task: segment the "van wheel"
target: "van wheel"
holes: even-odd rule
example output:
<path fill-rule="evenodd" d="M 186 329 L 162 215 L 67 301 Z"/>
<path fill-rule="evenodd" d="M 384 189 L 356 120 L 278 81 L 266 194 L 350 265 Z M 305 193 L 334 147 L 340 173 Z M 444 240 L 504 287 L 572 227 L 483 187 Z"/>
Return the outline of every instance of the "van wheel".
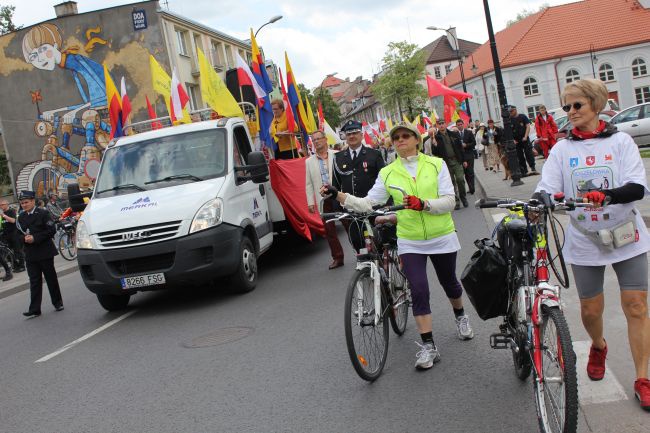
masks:
<path fill-rule="evenodd" d="M 239 255 L 239 262 L 237 270 L 231 277 L 232 291 L 236 293 L 244 293 L 252 291 L 256 286 L 258 274 L 257 263 L 257 257 L 255 249 L 250 239 L 246 235 L 241 239 Z"/>
<path fill-rule="evenodd" d="M 128 304 L 130 299 L 130 295 L 121 295 L 101 294 L 97 294 L 98 301 L 103 308 L 110 312 L 122 310 L 126 308 Z"/>

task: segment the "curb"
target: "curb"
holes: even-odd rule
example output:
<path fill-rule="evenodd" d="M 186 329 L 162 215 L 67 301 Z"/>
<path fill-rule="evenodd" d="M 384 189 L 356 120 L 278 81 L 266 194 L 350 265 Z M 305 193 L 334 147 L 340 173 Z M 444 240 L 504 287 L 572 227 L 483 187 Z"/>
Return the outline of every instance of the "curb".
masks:
<path fill-rule="evenodd" d="M 30 285 L 29 280 L 14 287 L 12 287 L 0 292 L 0 300 L 25 290 L 29 289 Z M 73 266 L 67 267 L 57 271 L 57 277 L 65 276 L 74 272 L 78 271 L 78 264 Z"/>

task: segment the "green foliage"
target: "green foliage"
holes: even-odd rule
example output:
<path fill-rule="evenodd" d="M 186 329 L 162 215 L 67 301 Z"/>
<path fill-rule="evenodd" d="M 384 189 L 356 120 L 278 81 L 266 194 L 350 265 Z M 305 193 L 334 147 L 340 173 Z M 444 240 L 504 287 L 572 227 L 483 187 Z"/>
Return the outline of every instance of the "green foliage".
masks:
<path fill-rule="evenodd" d="M 424 53 L 416 45 L 403 41 L 401 42 L 390 42 L 383 58 L 384 70 L 372 86 L 373 93 L 387 109 L 398 112 L 400 118 L 402 113 L 407 112 L 410 118 L 426 107 L 427 95 L 426 90 L 417 82 L 424 79 L 425 71 L 425 62 Z"/>
<path fill-rule="evenodd" d="M 315 116 L 318 116 L 317 112 L 318 101 L 320 101 L 323 108 L 323 116 L 331 127 L 335 129 L 341 124 L 341 117 L 340 108 L 337 103 L 336 103 L 327 89 L 318 87 L 320 88 L 315 89 L 313 98 L 311 99 L 312 107 Z"/>
<path fill-rule="evenodd" d="M 0 8 L 0 35 L 19 30 L 23 27 L 21 26 L 16 26 L 13 22 L 13 15 L 15 10 L 15 6 L 8 5 L 2 5 Z"/>
<path fill-rule="evenodd" d="M 535 13 L 543 11 L 549 7 L 549 3 L 543 3 L 537 10 L 531 9 L 530 10 L 526 9 L 525 9 L 518 13 L 514 19 L 507 22 L 507 28 L 531 15 L 535 14 Z"/>

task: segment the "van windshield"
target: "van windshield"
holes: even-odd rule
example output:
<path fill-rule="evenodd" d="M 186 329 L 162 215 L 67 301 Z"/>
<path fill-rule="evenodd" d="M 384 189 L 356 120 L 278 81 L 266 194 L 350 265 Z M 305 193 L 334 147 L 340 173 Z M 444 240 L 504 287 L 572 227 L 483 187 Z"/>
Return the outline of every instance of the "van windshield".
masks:
<path fill-rule="evenodd" d="M 95 194 L 103 197 L 130 193 L 167 187 L 181 183 L 194 182 L 226 175 L 226 152 L 227 144 L 225 128 L 207 130 L 175 135 L 109 148 L 104 153 L 102 167 L 95 186 Z"/>

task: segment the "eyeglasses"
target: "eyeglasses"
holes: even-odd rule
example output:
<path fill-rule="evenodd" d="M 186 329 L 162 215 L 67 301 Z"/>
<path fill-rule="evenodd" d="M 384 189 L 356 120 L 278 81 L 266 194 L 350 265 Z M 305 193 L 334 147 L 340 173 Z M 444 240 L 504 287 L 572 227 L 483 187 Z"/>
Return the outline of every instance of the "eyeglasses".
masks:
<path fill-rule="evenodd" d="M 413 134 L 405 133 L 401 133 L 403 134 L 398 134 L 391 136 L 391 138 L 393 141 L 397 141 L 400 139 L 407 139 L 414 136 Z"/>
<path fill-rule="evenodd" d="M 571 109 L 572 107 L 577 111 L 579 111 L 582 107 L 587 105 L 586 103 L 576 102 L 575 103 L 562 106 L 562 110 L 568 113 Z"/>

